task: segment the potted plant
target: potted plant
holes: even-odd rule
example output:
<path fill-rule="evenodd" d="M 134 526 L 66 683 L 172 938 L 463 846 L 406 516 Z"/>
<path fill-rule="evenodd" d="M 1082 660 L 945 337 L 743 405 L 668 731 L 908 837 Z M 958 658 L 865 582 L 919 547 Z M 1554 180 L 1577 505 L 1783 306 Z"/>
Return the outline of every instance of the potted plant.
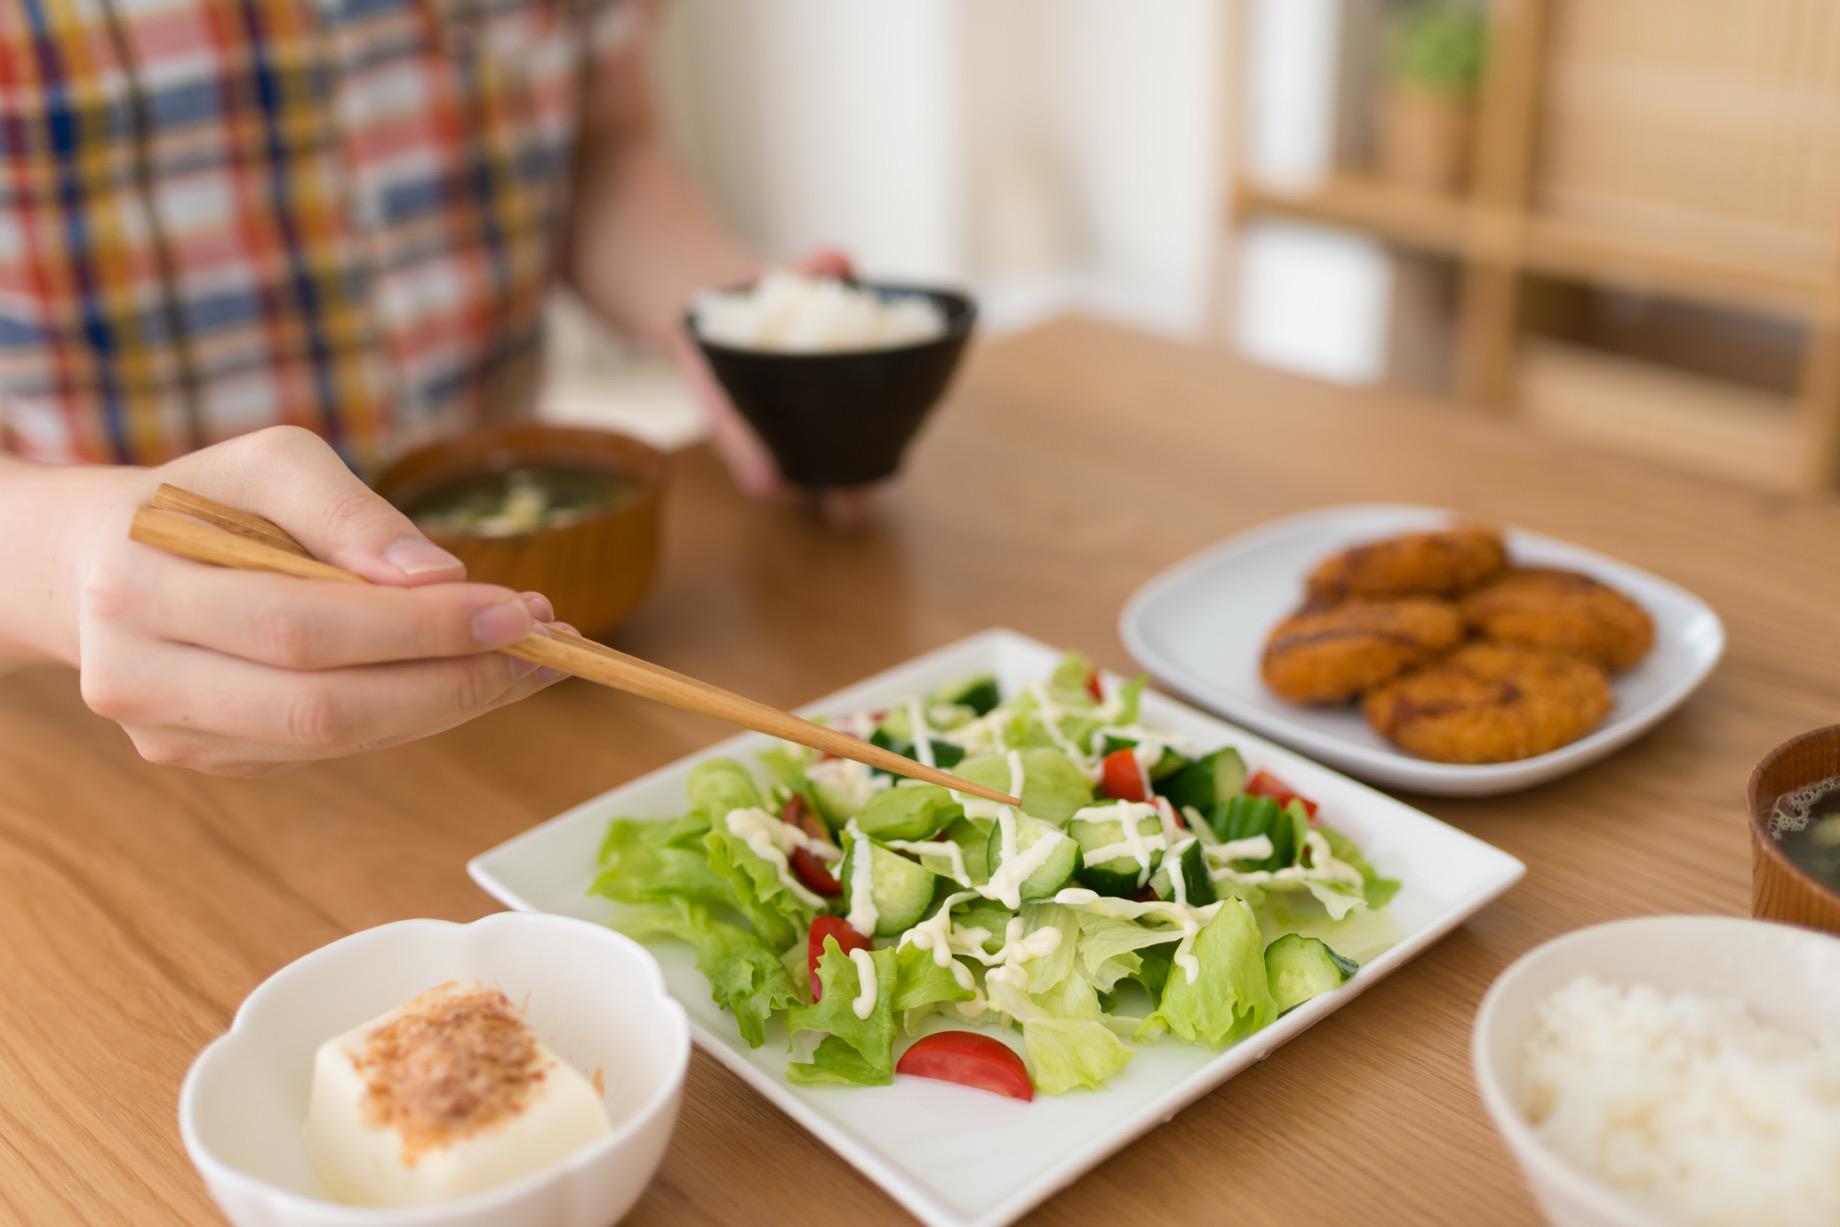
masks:
<path fill-rule="evenodd" d="M 1386 43 L 1386 84 L 1380 115 L 1378 144 L 1382 174 L 1403 186 L 1430 192 L 1457 193 L 1467 187 L 1478 88 L 1483 66 L 1488 17 L 1474 0 L 1411 0 L 1396 10 L 1388 27 Z"/>

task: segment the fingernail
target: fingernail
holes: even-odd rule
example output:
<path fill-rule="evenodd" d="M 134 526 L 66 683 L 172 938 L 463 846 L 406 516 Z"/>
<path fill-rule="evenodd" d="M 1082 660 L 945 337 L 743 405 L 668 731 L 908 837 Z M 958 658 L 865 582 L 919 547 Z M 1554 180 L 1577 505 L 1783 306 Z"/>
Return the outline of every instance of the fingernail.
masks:
<path fill-rule="evenodd" d="M 428 540 L 419 537 L 399 539 L 384 550 L 384 559 L 408 577 L 448 570 L 462 569 L 463 565 L 458 558 Z"/>
<path fill-rule="evenodd" d="M 539 669 L 534 677 L 538 683 L 546 685 L 562 679 L 569 675 L 561 670 L 546 666 Z"/>
<path fill-rule="evenodd" d="M 473 637 L 484 648 L 503 647 L 515 642 L 531 629 L 532 614 L 522 600 L 512 600 L 486 607 L 475 614 L 472 623 Z"/>
<path fill-rule="evenodd" d="M 521 598 L 533 619 L 539 622 L 553 622 L 555 617 L 553 606 L 547 597 L 537 592 L 526 592 L 521 594 Z"/>

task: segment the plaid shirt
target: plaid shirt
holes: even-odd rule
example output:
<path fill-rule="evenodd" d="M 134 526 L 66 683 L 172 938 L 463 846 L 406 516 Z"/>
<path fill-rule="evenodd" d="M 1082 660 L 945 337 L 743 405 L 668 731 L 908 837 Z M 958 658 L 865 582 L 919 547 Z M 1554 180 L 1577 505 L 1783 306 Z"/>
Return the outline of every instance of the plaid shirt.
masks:
<path fill-rule="evenodd" d="M 564 218 L 580 81 L 596 0 L 0 0 L 0 434 L 8 448 L 49 460 L 153 463 L 261 426 L 287 422 L 317 430 L 360 466 L 392 448 L 528 399 L 542 307 Z"/>

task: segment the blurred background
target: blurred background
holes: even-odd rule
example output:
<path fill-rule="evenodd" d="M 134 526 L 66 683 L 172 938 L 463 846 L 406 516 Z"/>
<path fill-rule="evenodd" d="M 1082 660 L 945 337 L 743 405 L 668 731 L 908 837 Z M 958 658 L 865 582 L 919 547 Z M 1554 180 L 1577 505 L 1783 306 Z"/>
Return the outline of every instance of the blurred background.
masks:
<path fill-rule="evenodd" d="M 660 98 L 672 142 L 736 230 L 779 258 L 840 245 L 866 275 L 968 284 L 981 299 L 989 332 L 1019 328 L 1061 311 L 1084 311 L 1320 379 L 1409 390 L 1612 450 L 1774 490 L 1831 488 L 1840 477 L 1840 2 L 1816 0 L 1160 0 L 1153 7 L 1088 0 L 784 0 L 769 6 L 670 0 L 665 11 Z M 545 416 L 617 424 L 673 445 L 699 432 L 698 411 L 663 363 L 599 332 L 559 301 Z"/>

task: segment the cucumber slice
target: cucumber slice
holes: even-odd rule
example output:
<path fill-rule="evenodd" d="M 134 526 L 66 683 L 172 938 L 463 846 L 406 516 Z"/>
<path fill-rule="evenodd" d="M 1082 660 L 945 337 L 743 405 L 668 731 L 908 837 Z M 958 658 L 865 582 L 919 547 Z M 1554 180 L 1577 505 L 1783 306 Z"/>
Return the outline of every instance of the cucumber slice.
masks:
<path fill-rule="evenodd" d="M 1269 987 L 1280 1014 L 1346 982 L 1358 970 L 1358 964 L 1339 955 L 1320 939 L 1289 932 L 1275 940 L 1265 949 L 1264 956 Z"/>
<path fill-rule="evenodd" d="M 1148 772 L 1153 783 L 1164 780 L 1196 762 L 1165 745 L 1160 756 Z M 1135 739 L 1117 736 L 1109 733 L 1102 738 L 1102 754 L 1108 755 L 1120 749 L 1134 749 L 1138 743 Z"/>
<path fill-rule="evenodd" d="M 870 743 L 919 762 L 914 743 L 910 740 L 897 736 L 884 727 L 878 727 L 869 737 Z M 935 766 L 945 770 L 955 766 L 964 758 L 964 749 L 953 743 L 937 739 L 929 739 Z M 876 774 L 892 776 L 892 773 L 878 767 L 873 769 Z"/>
<path fill-rule="evenodd" d="M 868 887 L 877 915 L 873 933 L 878 936 L 897 936 L 924 917 L 932 905 L 941 878 L 932 871 L 900 855 L 866 835 L 852 841 L 840 867 L 846 913 L 851 907 L 859 884 L 855 861 L 863 855 L 869 856 Z"/>
<path fill-rule="evenodd" d="M 1256 870 L 1274 870 L 1292 865 L 1298 849 L 1297 824 L 1272 798 L 1240 794 L 1214 809 L 1208 816 L 1209 825 L 1224 843 L 1263 835 L 1270 839 L 1274 851 L 1264 860 L 1239 863 Z"/>
<path fill-rule="evenodd" d="M 931 784 L 903 784 L 877 793 L 856 817 L 859 830 L 874 839 L 916 841 L 929 839 L 963 816 L 963 806 L 945 789 Z"/>
<path fill-rule="evenodd" d="M 1190 840 L 1174 860 L 1166 858 L 1150 882 L 1160 899 L 1181 901 L 1192 907 L 1200 907 L 1215 902 L 1218 897 L 1211 876 L 1205 852 L 1198 840 Z M 1179 898 L 1172 886 L 1172 874 L 1180 874 L 1183 889 Z"/>
<path fill-rule="evenodd" d="M 988 819 L 972 819 L 961 817 L 946 828 L 944 833 L 946 840 L 956 844 L 962 849 L 967 873 L 973 884 L 982 885 L 989 881 L 990 869 L 989 853 L 990 833 L 994 823 Z"/>
<path fill-rule="evenodd" d="M 1092 853 L 1125 842 L 1124 824 L 1121 819 L 1081 820 L 1070 823 L 1068 830 L 1080 848 L 1082 865 L 1076 876 L 1080 884 L 1100 894 L 1126 898 L 1135 896 L 1161 861 L 1162 849 L 1151 849 L 1148 869 L 1132 856 L 1115 857 L 1096 864 L 1091 858 Z M 1140 814 L 1136 820 L 1137 833 L 1144 838 L 1162 836 L 1162 824 L 1155 814 Z"/>
<path fill-rule="evenodd" d="M 1025 815 L 1017 815 L 1016 820 L 1016 855 L 1023 858 L 1039 840 L 1053 836 L 1061 837 L 1058 843 L 1020 884 L 1020 898 L 1025 900 L 1048 898 L 1073 879 L 1080 866 L 1079 844 L 1054 824 Z M 1001 822 L 992 822 L 987 845 L 992 878 L 1001 871 L 1002 845 Z"/>
<path fill-rule="evenodd" d="M 1205 814 L 1242 792 L 1247 778 L 1247 768 L 1237 751 L 1231 748 L 1223 748 L 1203 757 L 1183 768 L 1156 785 L 1156 792 L 1167 798 L 1179 811 L 1185 807 L 1192 807 Z"/>
<path fill-rule="evenodd" d="M 991 674 L 977 674 L 934 692 L 933 701 L 970 707 L 978 717 L 987 714 L 998 706 L 1001 700 L 1000 690 L 995 676 Z"/>

